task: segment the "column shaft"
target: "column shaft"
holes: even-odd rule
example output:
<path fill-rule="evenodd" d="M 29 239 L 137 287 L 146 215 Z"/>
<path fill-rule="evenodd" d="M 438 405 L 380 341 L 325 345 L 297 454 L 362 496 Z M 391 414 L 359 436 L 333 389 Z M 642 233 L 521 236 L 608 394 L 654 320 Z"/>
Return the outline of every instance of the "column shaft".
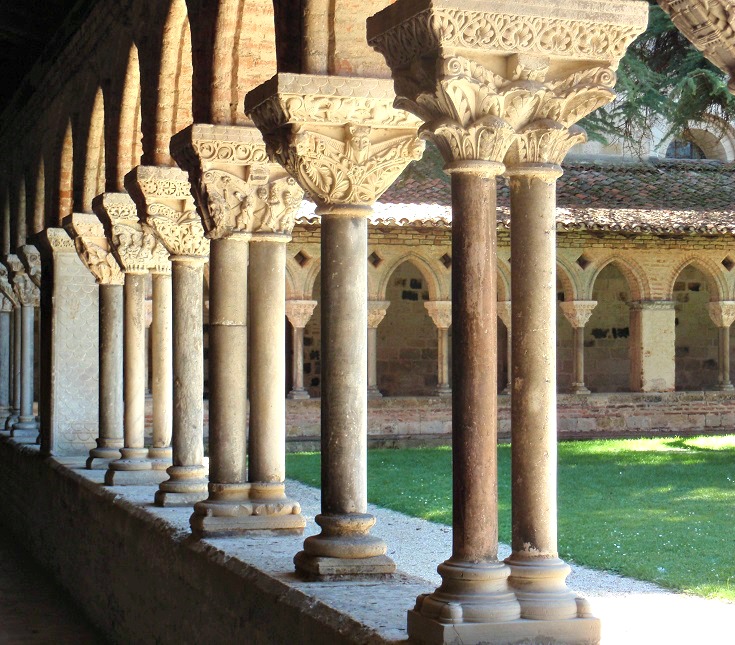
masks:
<path fill-rule="evenodd" d="M 368 396 L 371 398 L 381 398 L 382 394 L 377 387 L 377 327 L 368 327 L 367 332 L 367 370 L 368 368 L 367 377 Z"/>
<path fill-rule="evenodd" d="M 22 357 L 22 345 L 21 334 L 22 320 L 21 305 L 16 305 L 13 310 L 12 331 L 12 349 L 11 374 L 12 380 L 12 413 L 6 423 L 6 429 L 11 429 L 14 424 L 18 422 L 18 417 L 20 412 L 21 390 L 21 381 L 20 377 Z"/>
<path fill-rule="evenodd" d="M 584 327 L 573 327 L 574 358 L 574 371 L 572 391 L 575 393 L 588 393 L 589 391 L 585 385 L 584 360 L 585 349 L 584 348 Z"/>
<path fill-rule="evenodd" d="M 11 315 L 11 311 L 2 311 L 0 314 L 0 417 L 0 422 L 4 423 L 11 411 L 10 392 L 11 394 L 10 381 L 11 333 L 11 327 L 10 323 Z"/>
<path fill-rule="evenodd" d="M 723 326 L 718 328 L 719 342 L 719 389 L 727 390 L 732 389 L 732 385 L 730 377 L 730 326 Z"/>
<path fill-rule="evenodd" d="M 144 457 L 145 409 L 145 380 L 146 364 L 145 341 L 145 275 L 129 274 L 125 276 L 124 293 L 124 427 L 124 449 L 134 449 L 141 454 L 135 456 Z"/>
<path fill-rule="evenodd" d="M 293 382 L 292 390 L 289 394 L 289 398 L 308 398 L 308 394 L 306 394 L 304 386 L 304 362 L 303 358 L 304 350 L 304 328 L 293 326 L 293 358 L 292 362 Z"/>
<path fill-rule="evenodd" d="M 152 298 L 153 314 L 150 332 L 152 369 L 151 385 L 153 402 L 153 422 L 152 443 L 149 453 L 150 458 L 158 460 L 153 466 L 165 469 L 171 464 L 172 411 L 172 308 L 171 281 L 170 274 L 152 273 Z"/>
<path fill-rule="evenodd" d="M 448 328 L 440 328 L 437 329 L 438 339 L 438 355 L 437 359 L 438 363 L 438 378 L 437 393 L 440 395 L 449 394 L 451 390 L 449 383 L 449 339 Z"/>
<path fill-rule="evenodd" d="M 27 441 L 35 442 L 37 438 L 38 426 L 33 412 L 34 394 L 34 317 L 35 309 L 33 305 L 22 305 L 21 310 L 21 342 L 20 403 L 19 418 L 12 431 L 14 437 Z"/>

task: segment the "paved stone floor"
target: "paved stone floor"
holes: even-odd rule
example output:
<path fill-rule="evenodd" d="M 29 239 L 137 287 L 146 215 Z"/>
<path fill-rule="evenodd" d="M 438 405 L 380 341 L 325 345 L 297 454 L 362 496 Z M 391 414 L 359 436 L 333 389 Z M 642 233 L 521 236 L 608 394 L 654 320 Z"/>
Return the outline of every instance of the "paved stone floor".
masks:
<path fill-rule="evenodd" d="M 80 610 L 73 605 L 63 591 L 10 537 L 6 528 L 0 523 L 0 645 L 28 644 L 85 645 L 101 644 L 106 642 L 89 623 Z"/>

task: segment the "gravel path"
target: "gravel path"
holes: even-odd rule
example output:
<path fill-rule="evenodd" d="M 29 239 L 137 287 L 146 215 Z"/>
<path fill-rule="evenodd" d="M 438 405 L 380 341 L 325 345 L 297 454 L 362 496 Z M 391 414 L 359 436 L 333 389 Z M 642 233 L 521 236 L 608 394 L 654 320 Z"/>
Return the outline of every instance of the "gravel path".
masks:
<path fill-rule="evenodd" d="M 672 592 L 653 584 L 572 565 L 572 573 L 568 580 L 569 586 L 583 596 L 589 598 L 595 615 L 601 618 L 603 627 L 603 644 L 609 645 L 735 645 L 735 605 Z M 399 513 L 370 505 L 370 512 L 376 515 L 377 523 L 373 533 L 384 538 L 389 546 L 388 554 L 395 560 L 399 569 L 414 576 L 427 580 L 427 592 L 439 584 L 440 580 L 435 567 L 449 556 L 451 549 L 451 531 L 449 527 L 409 517 Z M 288 482 L 289 495 L 301 502 L 304 514 L 307 518 L 307 534 L 316 532 L 313 518 L 320 510 L 319 490 L 296 482 Z M 510 554 L 509 546 L 501 545 L 500 558 Z"/>

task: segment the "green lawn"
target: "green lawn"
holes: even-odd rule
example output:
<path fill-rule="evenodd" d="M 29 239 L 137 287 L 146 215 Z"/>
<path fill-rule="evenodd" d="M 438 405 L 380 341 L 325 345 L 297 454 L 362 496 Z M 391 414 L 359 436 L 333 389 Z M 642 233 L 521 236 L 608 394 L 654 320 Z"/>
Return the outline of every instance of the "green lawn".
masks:
<path fill-rule="evenodd" d="M 735 435 L 722 437 L 672 438 L 570 442 L 559 443 L 559 549 L 562 558 L 598 569 L 602 569 L 701 595 L 735 601 Z M 369 500 L 377 505 L 440 523 L 451 524 L 451 451 L 447 448 L 374 450 L 369 453 Z M 510 446 L 499 446 L 500 540 L 510 541 Z M 312 453 L 288 455 L 288 477 L 319 486 L 319 454 Z"/>

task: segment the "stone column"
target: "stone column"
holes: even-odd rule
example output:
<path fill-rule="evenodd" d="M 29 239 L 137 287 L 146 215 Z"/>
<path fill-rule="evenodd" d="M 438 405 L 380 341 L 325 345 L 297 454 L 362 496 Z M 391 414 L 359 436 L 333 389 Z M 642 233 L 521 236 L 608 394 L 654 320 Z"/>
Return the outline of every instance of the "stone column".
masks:
<path fill-rule="evenodd" d="M 573 381 L 570 392 L 574 394 L 590 394 L 589 389 L 585 386 L 584 363 L 584 329 L 598 301 L 588 301 L 576 300 L 559 303 L 562 313 L 572 326 L 574 331 L 573 342 L 574 361 L 573 366 Z"/>
<path fill-rule="evenodd" d="M 309 395 L 304 386 L 304 330 L 310 319 L 318 301 L 306 300 L 286 300 L 286 314 L 293 328 L 293 349 L 292 372 L 292 388 L 286 397 L 290 399 L 310 399 Z"/>
<path fill-rule="evenodd" d="M 124 322 L 123 345 L 124 407 L 124 438 L 121 459 L 110 462 L 105 477 L 105 485 L 134 485 L 157 484 L 167 477 L 165 471 L 154 469 L 145 444 L 145 391 L 146 369 L 145 332 L 145 280 L 150 267 L 164 260 L 168 256 L 166 251 L 151 231 L 139 223 L 136 205 L 126 193 L 104 193 L 93 200 L 93 208 L 105 225 L 110 235 L 111 248 L 124 273 Z"/>
<path fill-rule="evenodd" d="M 504 394 L 511 394 L 512 360 L 512 340 L 511 305 L 511 301 L 499 301 L 497 305 L 498 309 L 498 316 L 505 325 L 507 333 L 507 345 L 506 349 L 507 365 L 506 383 L 504 388 L 501 393 Z"/>
<path fill-rule="evenodd" d="M 416 119 L 392 106 L 394 96 L 387 81 L 280 74 L 247 94 L 245 107 L 278 160 L 315 201 L 322 223 L 322 368 L 323 384 L 321 400 L 322 480 L 322 512 L 316 518 L 322 533 L 304 540 L 304 550 L 295 557 L 296 570 L 306 576 L 370 575 L 392 573 L 396 566 L 387 556 L 384 541 L 368 533 L 376 519 L 367 512 L 367 223 L 372 205 L 412 159 L 420 157 L 423 147 L 415 137 Z"/>
<path fill-rule="evenodd" d="M 437 389 L 436 394 L 441 397 L 449 397 L 453 394 L 449 381 L 449 340 L 448 331 L 452 321 L 451 301 L 426 301 L 424 305 L 438 330 L 438 350 Z"/>
<path fill-rule="evenodd" d="M 569 129 L 575 121 L 613 98 L 614 68 L 628 44 L 647 24 L 647 7 L 638 3 L 615 0 L 604 9 L 552 3 L 468 8 L 450 0 L 399 0 L 368 20 L 368 42 L 385 56 L 393 74 L 399 104 L 423 118 L 422 132 L 437 143 L 452 179 L 452 241 L 453 403 L 453 557 L 438 567 L 443 583 L 433 594 L 420 596 L 407 624 L 410 639 L 429 642 L 598 642 L 600 623 L 581 610 L 564 584 L 566 565 L 557 560 L 555 538 L 555 410 L 554 317 L 555 217 L 552 168 L 580 135 Z M 513 476 L 513 554 L 506 564 L 497 561 L 497 408 L 496 203 L 495 176 L 504 171 L 504 163 L 510 167 L 512 200 Z M 575 34 L 593 34 L 591 47 L 578 48 Z M 531 346 L 530 319 L 537 325 L 539 347 Z M 537 410 L 538 428 L 531 428 L 522 420 Z M 533 274 L 539 291 L 538 301 L 529 294 Z M 542 373 L 523 383 L 535 363 Z M 536 252 L 537 266 L 529 266 L 530 248 Z M 540 464 L 533 460 L 539 453 L 534 441 L 543 447 Z"/>
<path fill-rule="evenodd" d="M 285 343 L 283 329 L 285 310 L 285 243 L 289 240 L 294 215 L 303 193 L 277 164 L 270 163 L 261 135 L 255 128 L 193 125 L 172 138 L 172 155 L 189 175 L 204 228 L 211 239 L 209 368 L 210 372 L 210 468 L 209 498 L 196 504 L 190 522 L 195 535 L 255 531 L 301 532 L 305 524 L 299 504 L 287 498 L 285 490 L 285 403 L 283 392 L 285 377 Z M 250 446 L 246 447 L 247 356 L 250 361 Z M 249 451 L 249 473 L 245 461 Z"/>
<path fill-rule="evenodd" d="M 106 469 L 111 461 L 121 458 L 120 450 L 124 444 L 123 418 L 124 414 L 123 391 L 123 360 L 124 274 L 113 254 L 102 223 L 95 214 L 73 213 L 67 223 L 67 228 L 74 239 L 75 248 L 82 262 L 95 278 L 99 288 L 99 305 L 98 309 L 99 327 L 99 385 L 98 416 L 99 430 L 96 446 L 90 450 L 86 465 L 87 469 L 101 468 Z"/>
<path fill-rule="evenodd" d="M 10 375 L 10 396 L 11 406 L 10 413 L 5 422 L 5 430 L 10 433 L 13 427 L 18 421 L 20 410 L 21 387 L 20 376 L 22 351 L 21 342 L 21 306 L 17 299 L 14 283 L 14 271 L 22 269 L 22 264 L 16 255 L 11 254 L 6 257 L 5 263 L 9 274 L 9 283 L 12 289 L 13 309 L 11 317 Z"/>
<path fill-rule="evenodd" d="M 8 272 L 4 264 L 0 264 L 0 431 L 4 430 L 5 423 L 12 413 L 12 400 L 11 363 L 13 345 L 12 340 L 12 328 L 11 324 L 15 302 L 15 296 L 11 285 L 8 279 Z"/>
<path fill-rule="evenodd" d="M 203 267 L 209 256 L 209 245 L 194 207 L 186 174 L 178 168 L 138 166 L 125 176 L 125 186 L 136 202 L 141 218 L 145 220 L 169 252 L 172 265 L 173 365 L 173 422 L 172 431 L 173 465 L 166 470 L 170 478 L 161 483 L 154 499 L 157 506 L 189 506 L 207 497 L 207 484 L 203 443 Z"/>
<path fill-rule="evenodd" d="M 151 384 L 153 403 L 153 421 L 152 438 L 148 456 L 152 460 L 154 469 L 165 470 L 172 465 L 172 449 L 171 445 L 172 429 L 173 380 L 172 365 L 173 342 L 172 337 L 172 305 L 171 268 L 169 260 L 151 268 L 153 292 L 152 297 L 153 316 L 150 331 L 152 371 Z"/>
<path fill-rule="evenodd" d="M 730 328 L 735 320 L 735 301 L 718 301 L 707 303 L 708 312 L 712 321 L 718 329 L 718 381 L 716 389 L 723 391 L 731 391 L 734 389 L 730 376 Z"/>
<path fill-rule="evenodd" d="M 368 301 L 368 315 L 367 319 L 368 323 L 367 336 L 367 363 L 368 369 L 367 376 L 368 398 L 382 398 L 382 394 L 377 386 L 377 329 L 384 318 L 390 305 L 390 301 Z"/>
<path fill-rule="evenodd" d="M 671 301 L 637 301 L 630 303 L 630 379 L 631 391 L 642 392 L 658 392 L 673 391 L 675 386 L 675 303 Z"/>
<path fill-rule="evenodd" d="M 39 426 L 33 409 L 34 399 L 34 331 L 35 309 L 40 303 L 40 255 L 35 247 L 28 245 L 18 249 L 18 257 L 23 261 L 23 266 L 14 272 L 14 286 L 16 297 L 21 307 L 20 333 L 21 343 L 20 376 L 20 407 L 18 420 L 11 429 L 11 434 L 17 441 L 27 443 L 37 443 Z"/>

